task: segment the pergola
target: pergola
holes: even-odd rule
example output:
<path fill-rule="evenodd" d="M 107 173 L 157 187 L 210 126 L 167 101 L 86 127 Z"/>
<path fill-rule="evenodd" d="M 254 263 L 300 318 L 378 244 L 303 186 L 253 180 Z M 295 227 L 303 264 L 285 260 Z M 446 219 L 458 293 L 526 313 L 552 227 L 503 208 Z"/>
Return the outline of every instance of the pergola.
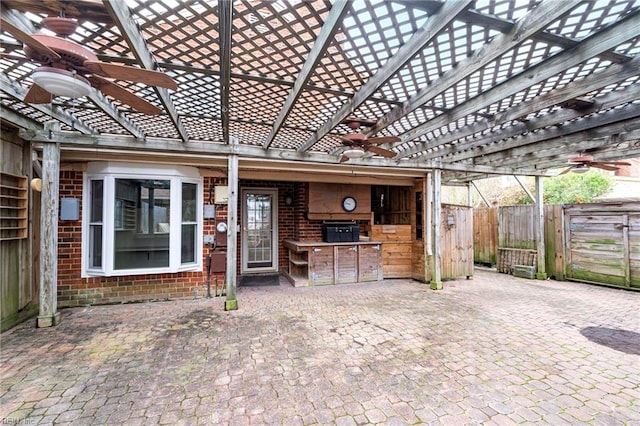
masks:
<path fill-rule="evenodd" d="M 175 91 L 120 79 L 115 83 L 160 109 L 159 115 L 144 114 L 94 88 L 84 97 L 73 99 L 57 97 L 47 104 L 24 103 L 36 63 L 26 60 L 22 43 L 4 27 L 1 38 L 0 79 L 2 92 L 1 119 L 21 129 L 21 137 L 38 143 L 57 142 L 67 162 L 121 155 L 131 159 L 170 157 L 201 166 L 224 165 L 232 182 L 243 168 L 312 170 L 323 174 L 370 170 L 380 176 L 433 174 L 435 184 L 465 184 L 488 176 L 505 175 L 546 176 L 581 152 L 604 162 L 640 156 L 640 0 L 458 0 L 336 1 L 174 0 L 2 0 L 2 20 L 30 35 L 39 31 L 44 17 L 62 15 L 80 20 L 80 27 L 68 38 L 94 52 L 100 61 L 164 71 L 178 83 Z M 351 116 L 374 121 L 362 131 L 368 136 L 397 136 L 401 141 L 380 146 L 396 154 L 391 158 L 370 153 L 341 163 L 344 147 L 339 136 L 353 132 L 343 121 Z"/>
<path fill-rule="evenodd" d="M 639 155 L 640 2 L 625 0 L 601 1 L 556 0 L 398 1 L 199 1 L 145 0 L 65 1 L 3 0 L 2 18 L 30 34 L 39 31 L 43 17 L 61 15 L 79 19 L 80 26 L 70 39 L 92 50 L 100 60 L 166 71 L 179 85 L 175 92 L 122 80 L 117 83 L 161 109 L 160 115 L 145 115 L 95 89 L 81 99 L 56 98 L 49 104 L 31 105 L 23 103 L 36 63 L 25 61 L 21 43 L 5 30 L 2 35 L 2 118 L 21 127 L 32 140 L 56 138 L 64 147 L 121 150 L 183 152 L 194 156 L 235 153 L 244 158 L 307 162 L 322 168 L 338 167 L 344 147 L 337 136 L 352 132 L 342 121 L 351 116 L 375 120 L 375 125 L 365 130 L 368 136 L 398 136 L 402 141 L 384 146 L 397 154 L 392 159 L 370 154 L 347 165 L 443 170 L 443 182 L 465 182 L 492 174 L 544 175 L 547 169 L 564 165 L 569 158 L 583 151 L 603 161 Z M 45 122 L 58 121 L 60 130 L 53 135 L 43 130 Z"/>

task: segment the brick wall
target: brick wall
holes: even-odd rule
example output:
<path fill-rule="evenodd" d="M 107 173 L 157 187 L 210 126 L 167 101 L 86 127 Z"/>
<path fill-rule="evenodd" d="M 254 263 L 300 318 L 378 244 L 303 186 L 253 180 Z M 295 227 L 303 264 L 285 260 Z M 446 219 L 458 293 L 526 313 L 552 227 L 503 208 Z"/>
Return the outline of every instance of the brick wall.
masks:
<path fill-rule="evenodd" d="M 206 257 L 208 253 L 208 246 L 203 249 L 203 271 L 110 277 L 99 277 L 81 278 L 81 220 L 77 221 L 59 221 L 58 256 L 58 303 L 60 307 L 79 306 L 90 304 L 101 304 L 194 297 L 196 291 L 200 298 L 206 295 Z M 60 198 L 70 197 L 82 199 L 82 173 L 75 171 L 62 171 L 60 177 Z M 204 178 L 204 202 L 208 203 L 209 187 L 226 183 L 226 179 Z M 216 220 L 227 220 L 227 207 L 218 205 L 216 209 Z M 215 220 L 204 220 L 204 234 L 214 234 Z M 224 284 L 224 273 L 211 275 L 212 292 L 217 279 L 219 287 Z"/>
<path fill-rule="evenodd" d="M 81 278 L 81 251 L 82 225 L 80 221 L 59 221 L 58 272 L 58 302 L 61 307 L 128 302 L 150 300 L 158 300 L 194 297 L 195 290 L 200 298 L 206 295 L 208 245 L 203 246 L 203 271 L 129 276 Z M 239 184 L 240 188 L 278 188 L 278 200 L 279 268 L 285 268 L 288 264 L 288 252 L 281 243 L 283 239 L 296 239 L 306 241 L 320 241 L 322 237 L 321 226 L 322 220 L 306 220 L 306 185 L 302 183 L 241 180 Z M 68 197 L 82 199 L 82 171 L 62 171 L 60 177 L 60 198 Z M 226 205 L 216 205 L 216 220 L 205 219 L 203 229 L 204 235 L 215 235 L 215 226 L 218 221 L 226 221 L 228 210 Z M 214 202 L 208 198 L 216 185 L 227 185 L 227 179 L 206 177 L 204 181 L 204 203 L 208 204 Z M 211 277 L 212 290 L 216 282 L 222 287 L 224 280 L 224 273 L 214 273 Z M 285 202 L 285 195 L 293 194 L 293 204 L 288 207 Z M 240 247 L 238 247 L 238 258 L 237 270 L 240 271 Z M 221 247 L 217 251 L 225 251 Z M 238 245 L 242 244 L 239 238 Z"/>

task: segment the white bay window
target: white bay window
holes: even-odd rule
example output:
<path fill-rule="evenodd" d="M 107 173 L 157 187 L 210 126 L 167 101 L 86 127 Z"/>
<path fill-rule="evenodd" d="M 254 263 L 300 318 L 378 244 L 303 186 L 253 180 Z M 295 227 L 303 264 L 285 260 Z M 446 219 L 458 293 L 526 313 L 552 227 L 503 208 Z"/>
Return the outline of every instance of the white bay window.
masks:
<path fill-rule="evenodd" d="M 202 208 L 202 180 L 196 168 L 177 166 L 148 166 L 137 164 L 95 162 L 89 164 L 84 179 L 83 214 L 83 261 L 82 276 L 115 276 L 202 270 Z"/>

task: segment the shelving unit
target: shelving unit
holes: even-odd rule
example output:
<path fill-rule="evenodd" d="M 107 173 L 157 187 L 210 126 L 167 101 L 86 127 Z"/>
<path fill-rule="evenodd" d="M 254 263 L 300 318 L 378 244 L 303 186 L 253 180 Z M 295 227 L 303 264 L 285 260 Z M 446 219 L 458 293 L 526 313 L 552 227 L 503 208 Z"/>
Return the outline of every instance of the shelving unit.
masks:
<path fill-rule="evenodd" d="M 6 172 L 0 172 L 0 240 L 14 240 L 27 238 L 28 234 L 28 194 L 27 177 Z"/>
<path fill-rule="evenodd" d="M 308 251 L 297 252 L 289 249 L 289 269 L 288 273 L 296 282 L 300 283 L 304 283 L 308 285 Z M 301 285 L 305 284 L 298 284 Z"/>
<path fill-rule="evenodd" d="M 383 279 L 381 249 L 381 242 L 351 242 L 337 243 L 315 242 L 304 242 L 289 240 L 284 240 L 284 245 L 289 251 L 289 270 L 285 275 L 295 287 L 306 286 L 314 286 L 358 282 L 374 281 Z"/>

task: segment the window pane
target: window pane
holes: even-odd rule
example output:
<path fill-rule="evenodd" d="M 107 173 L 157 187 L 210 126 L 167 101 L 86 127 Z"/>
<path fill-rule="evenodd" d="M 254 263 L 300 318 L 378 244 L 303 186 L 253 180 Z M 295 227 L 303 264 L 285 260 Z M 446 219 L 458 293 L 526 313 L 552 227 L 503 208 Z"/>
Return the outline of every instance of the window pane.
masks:
<path fill-rule="evenodd" d="M 169 267 L 170 191 L 170 180 L 116 179 L 115 199 L 113 203 L 115 218 L 114 243 L 114 269 L 137 269 L 165 267 Z"/>
<path fill-rule="evenodd" d="M 91 268 L 100 268 L 102 265 L 102 225 L 90 225 L 90 235 L 89 258 L 89 264 Z"/>
<path fill-rule="evenodd" d="M 182 183 L 182 221 L 181 244 L 181 262 L 182 264 L 195 262 L 197 226 L 196 223 L 197 217 L 196 213 L 197 185 L 190 183 Z"/>
<path fill-rule="evenodd" d="M 89 245 L 89 268 L 102 268 L 102 236 L 103 196 L 104 180 L 90 180 L 90 201 L 89 212 L 90 222 Z"/>
<path fill-rule="evenodd" d="M 103 180 L 91 180 L 91 193 L 90 200 L 91 198 L 90 219 L 91 222 L 102 222 L 103 206 Z"/>
<path fill-rule="evenodd" d="M 196 195 L 197 185 L 189 183 L 182 183 L 182 222 L 196 222 Z"/>
<path fill-rule="evenodd" d="M 194 224 L 182 224 L 182 234 L 181 257 L 181 263 L 191 263 L 195 262 L 196 244 L 196 232 L 197 226 Z"/>

